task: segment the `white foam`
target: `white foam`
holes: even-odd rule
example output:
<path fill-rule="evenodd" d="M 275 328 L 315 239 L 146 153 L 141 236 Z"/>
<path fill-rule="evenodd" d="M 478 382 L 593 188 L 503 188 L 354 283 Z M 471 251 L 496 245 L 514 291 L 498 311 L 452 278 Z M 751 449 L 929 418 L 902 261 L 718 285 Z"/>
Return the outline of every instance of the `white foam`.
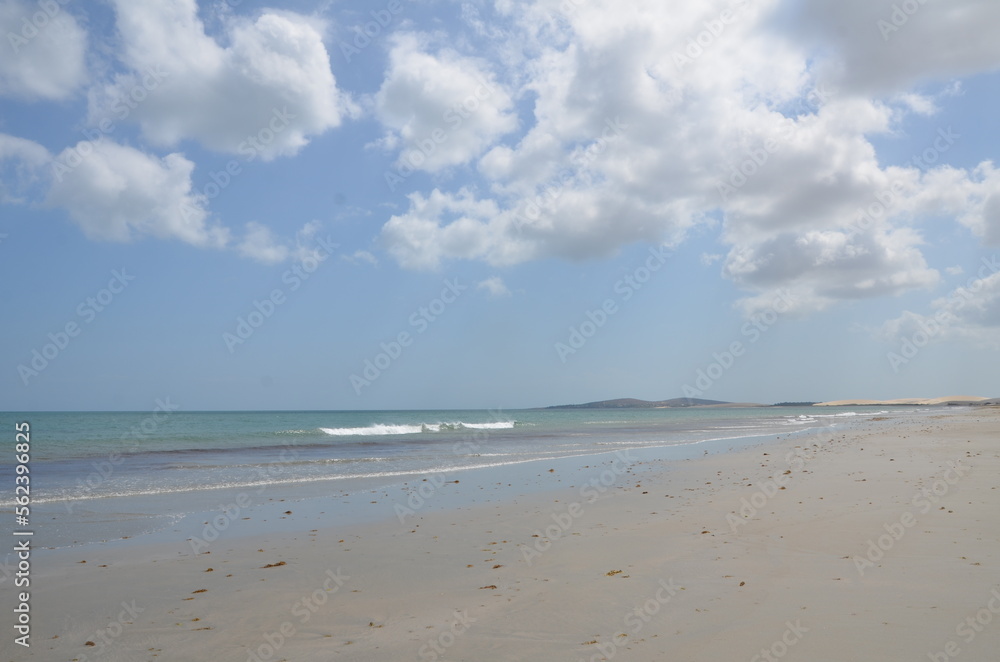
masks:
<path fill-rule="evenodd" d="M 515 425 L 516 421 L 503 421 L 487 423 L 468 423 L 459 421 L 457 422 L 409 424 L 375 424 L 365 427 L 341 428 L 319 428 L 323 433 L 333 436 L 383 436 L 417 434 L 428 432 L 439 432 L 443 430 L 470 429 L 512 429 Z"/>

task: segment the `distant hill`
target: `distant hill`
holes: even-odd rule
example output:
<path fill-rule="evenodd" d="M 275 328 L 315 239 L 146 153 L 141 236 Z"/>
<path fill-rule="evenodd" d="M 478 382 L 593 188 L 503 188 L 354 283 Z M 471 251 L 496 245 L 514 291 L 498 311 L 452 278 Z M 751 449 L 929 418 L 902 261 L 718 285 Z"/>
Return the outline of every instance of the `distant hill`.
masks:
<path fill-rule="evenodd" d="M 579 404 L 562 405 L 546 407 L 546 409 L 624 409 L 686 407 L 699 406 L 724 406 L 734 404 L 729 402 L 692 398 L 678 398 L 660 401 L 648 401 L 631 398 L 623 398 Z"/>

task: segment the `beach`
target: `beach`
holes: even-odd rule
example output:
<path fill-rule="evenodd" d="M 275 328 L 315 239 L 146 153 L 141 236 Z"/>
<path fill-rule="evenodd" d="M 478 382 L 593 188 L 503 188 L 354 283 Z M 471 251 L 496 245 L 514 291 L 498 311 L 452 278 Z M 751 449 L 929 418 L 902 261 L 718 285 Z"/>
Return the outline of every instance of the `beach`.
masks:
<path fill-rule="evenodd" d="M 32 574 L 33 628 L 30 650 L 4 645 L 11 660 L 478 660 L 907 660 L 992 659 L 1000 643 L 1000 489 L 1000 450 L 996 443 L 1000 412 L 995 408 L 943 409 L 912 416 L 872 416 L 848 429 L 824 427 L 699 457 L 661 459 L 650 448 L 527 463 L 505 468 L 457 472 L 444 480 L 415 478 L 401 489 L 372 486 L 365 501 L 383 515 L 347 524 L 330 517 L 336 498 L 293 501 L 275 488 L 263 503 L 233 506 L 179 539 L 175 532 L 36 552 Z M 449 491 L 462 488 L 466 497 L 450 500 Z"/>

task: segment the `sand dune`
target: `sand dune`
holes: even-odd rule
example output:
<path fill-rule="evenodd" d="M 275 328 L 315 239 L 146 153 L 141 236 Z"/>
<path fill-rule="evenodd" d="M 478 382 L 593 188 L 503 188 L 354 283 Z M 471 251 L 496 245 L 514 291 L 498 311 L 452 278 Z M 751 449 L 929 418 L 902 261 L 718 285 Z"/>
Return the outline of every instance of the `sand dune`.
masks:
<path fill-rule="evenodd" d="M 967 403 L 987 401 L 989 398 L 978 396 L 946 396 L 934 398 L 908 398 L 888 400 L 854 399 L 838 400 L 819 403 L 813 406 L 881 406 L 904 405 L 916 405 L 921 406 L 940 405 L 950 403 Z"/>

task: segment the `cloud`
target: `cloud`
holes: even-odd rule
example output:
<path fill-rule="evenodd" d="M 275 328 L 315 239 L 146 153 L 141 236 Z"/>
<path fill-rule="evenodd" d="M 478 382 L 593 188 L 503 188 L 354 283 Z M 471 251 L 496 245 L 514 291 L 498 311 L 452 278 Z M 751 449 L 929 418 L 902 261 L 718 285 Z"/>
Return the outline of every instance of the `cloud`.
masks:
<path fill-rule="evenodd" d="M 720 254 L 713 254 L 703 253 L 700 257 L 700 263 L 704 266 L 710 266 L 723 259 L 724 256 Z"/>
<path fill-rule="evenodd" d="M 935 285 L 941 274 L 927 265 L 918 224 L 928 219 L 956 220 L 988 244 L 1000 243 L 1000 178 L 990 162 L 968 170 L 946 165 L 951 129 L 935 137 L 936 162 L 887 167 L 877 151 L 872 137 L 895 135 L 907 117 L 937 113 L 936 100 L 958 89 L 952 81 L 939 91 L 915 89 L 918 82 L 996 69 L 998 48 L 989 39 L 949 41 L 943 65 L 936 51 L 919 44 L 924 37 L 937 44 L 944 34 L 983 34 L 1000 21 L 1000 7 L 967 1 L 924 6 L 886 45 L 876 24 L 880 11 L 892 11 L 892 2 L 788 3 L 772 0 L 704 5 L 640 0 L 627 6 L 594 0 L 567 7 L 553 0 L 497 4 L 510 29 L 476 28 L 477 40 L 489 41 L 507 68 L 496 74 L 510 84 L 512 98 L 530 100 L 522 134 L 493 141 L 474 165 L 484 184 L 455 191 L 442 186 L 408 195 L 409 208 L 389 218 L 379 240 L 405 268 L 434 269 L 447 260 L 464 259 L 502 265 L 552 257 L 580 260 L 609 256 L 633 242 L 679 245 L 694 227 L 722 225 L 720 240 L 730 247 L 722 273 L 748 293 L 739 304 L 750 313 L 785 289 L 793 293 L 800 312 L 823 309 L 842 301 L 891 296 Z M 421 109 L 425 101 L 414 85 L 399 88 Z M 412 126 L 423 109 L 395 121 L 397 127 Z M 868 60 L 851 51 L 851 39 L 860 40 Z M 395 47 L 401 52 L 422 53 L 410 42 Z M 932 27 L 939 18 L 949 31 Z"/>
<path fill-rule="evenodd" d="M 912 343 L 919 337 L 921 346 L 926 342 L 949 340 L 958 340 L 981 347 L 1000 349 L 1000 265 L 996 256 L 982 259 L 982 264 L 976 268 L 977 277 L 970 278 L 964 285 L 955 289 L 945 297 L 934 300 L 931 304 L 932 312 L 925 314 L 904 311 L 899 317 L 886 321 L 876 334 L 880 338 L 895 343 L 908 338 Z"/>
<path fill-rule="evenodd" d="M 97 124 L 104 118 L 125 115 L 129 121 L 138 123 L 145 137 L 156 145 L 170 147 L 191 138 L 213 150 L 266 160 L 297 153 L 311 138 L 341 124 L 343 117 L 357 111 L 347 96 L 337 89 L 323 41 L 323 24 L 293 12 L 264 10 L 254 19 L 224 15 L 220 40 L 207 35 L 194 0 L 174 0 L 152 3 L 139 3 L 120 0 L 115 3 L 119 33 L 123 42 L 122 62 L 128 69 L 106 85 L 93 89 L 90 99 L 90 122 Z"/>
<path fill-rule="evenodd" d="M 317 221 L 310 221 L 298 230 L 293 240 L 283 240 L 276 236 L 268 227 L 256 222 L 247 222 L 245 234 L 235 248 L 243 256 L 268 265 L 281 263 L 290 259 L 321 261 L 328 256 L 319 250 L 312 241 L 321 226 Z"/>
<path fill-rule="evenodd" d="M 903 90 L 923 82 L 948 80 L 954 77 L 998 69 L 1000 65 L 1000 42 L 993 38 L 1000 15 L 1000 4 L 976 0 L 951 0 L 947 2 L 931 2 L 920 0 L 818 0 L 807 2 L 788 3 L 789 10 L 774 17 L 779 30 L 806 47 L 816 48 L 823 56 L 819 66 L 822 77 L 837 86 L 862 94 L 884 94 Z"/>
<path fill-rule="evenodd" d="M 243 239 L 236 247 L 239 253 L 244 256 L 266 264 L 275 264 L 287 260 L 290 252 L 287 246 L 279 243 L 269 228 L 254 221 L 246 224 L 246 232 Z"/>
<path fill-rule="evenodd" d="M 908 229 L 887 230 L 883 228 L 864 233 L 853 233 L 842 231 L 814 231 L 801 234 L 783 234 L 755 244 L 739 245 L 730 251 L 723 269 L 725 275 L 743 288 L 760 293 L 739 302 L 748 314 L 756 312 L 761 302 L 770 301 L 780 290 L 790 290 L 794 296 L 794 307 L 799 313 L 825 309 L 837 301 L 898 295 L 910 289 L 931 287 L 939 281 L 939 273 L 928 266 L 918 247 L 922 242 L 918 234 Z"/>
<path fill-rule="evenodd" d="M 378 260 L 373 254 L 368 251 L 362 250 L 356 250 L 352 255 L 341 255 L 342 259 L 356 265 L 364 263 L 373 266 L 378 266 Z"/>
<path fill-rule="evenodd" d="M 42 145 L 25 139 L 0 133 L 0 203 L 12 204 L 29 202 L 30 192 L 40 181 L 42 169 L 51 161 L 51 155 Z"/>
<path fill-rule="evenodd" d="M 916 199 L 930 211 L 954 217 L 987 245 L 1000 247 L 1000 171 L 992 162 L 986 161 L 969 171 L 946 166 L 936 169 L 925 176 L 921 190 Z"/>
<path fill-rule="evenodd" d="M 229 228 L 212 222 L 205 197 L 193 190 L 191 176 L 195 164 L 176 152 L 161 158 L 103 138 L 96 141 L 82 141 L 53 158 L 44 147 L 32 141 L 0 133 L 0 204 L 33 204 L 42 200 L 49 206 L 63 208 L 90 239 L 125 242 L 144 236 L 180 240 L 199 247 L 218 249 L 232 247 L 243 256 L 267 264 L 274 264 L 291 259 L 324 258 L 312 241 L 321 226 L 315 221 L 307 223 L 289 240 L 278 238 L 268 227 L 256 222 L 247 223 L 243 237 L 233 246 Z"/>
<path fill-rule="evenodd" d="M 382 229 L 379 240 L 403 267 L 415 269 L 437 269 L 445 258 L 484 258 L 488 261 L 501 261 L 503 256 L 492 253 L 497 244 L 490 241 L 490 234 L 497 229 L 497 206 L 491 201 L 478 201 L 472 192 L 464 189 L 454 195 L 443 193 L 436 189 L 426 197 L 418 192 L 410 195 L 410 208 L 405 214 L 392 216 Z"/>
<path fill-rule="evenodd" d="M 130 147 L 102 139 L 94 142 L 84 141 L 64 151 L 55 159 L 63 168 L 55 168 L 46 203 L 64 208 L 90 239 L 128 241 L 139 235 L 178 239 L 195 246 L 218 248 L 224 247 L 230 238 L 228 230 L 211 224 L 204 197 L 193 191 L 191 177 L 195 164 L 176 152 L 160 158 Z"/>
<path fill-rule="evenodd" d="M 493 297 L 499 297 L 510 296 L 511 293 L 501 278 L 497 276 L 494 276 L 482 281 L 477 284 L 477 289 L 485 290 Z"/>
<path fill-rule="evenodd" d="M 86 60 L 87 36 L 85 31 L 60 3 L 26 3 L 19 0 L 8 0 L 0 5 L 0 34 L 5 43 L 0 61 L 0 95 L 29 100 L 63 100 L 74 94 L 87 80 Z"/>
<path fill-rule="evenodd" d="M 397 164 L 406 174 L 415 170 L 435 172 L 451 166 L 465 163 L 478 156 L 499 137 L 513 131 L 518 125 L 511 98 L 491 74 L 483 61 L 462 56 L 447 47 L 431 54 L 428 41 L 417 34 L 404 33 L 394 36 L 385 79 L 374 99 L 376 114 L 390 132 L 377 143 L 384 149 L 402 149 Z"/>

